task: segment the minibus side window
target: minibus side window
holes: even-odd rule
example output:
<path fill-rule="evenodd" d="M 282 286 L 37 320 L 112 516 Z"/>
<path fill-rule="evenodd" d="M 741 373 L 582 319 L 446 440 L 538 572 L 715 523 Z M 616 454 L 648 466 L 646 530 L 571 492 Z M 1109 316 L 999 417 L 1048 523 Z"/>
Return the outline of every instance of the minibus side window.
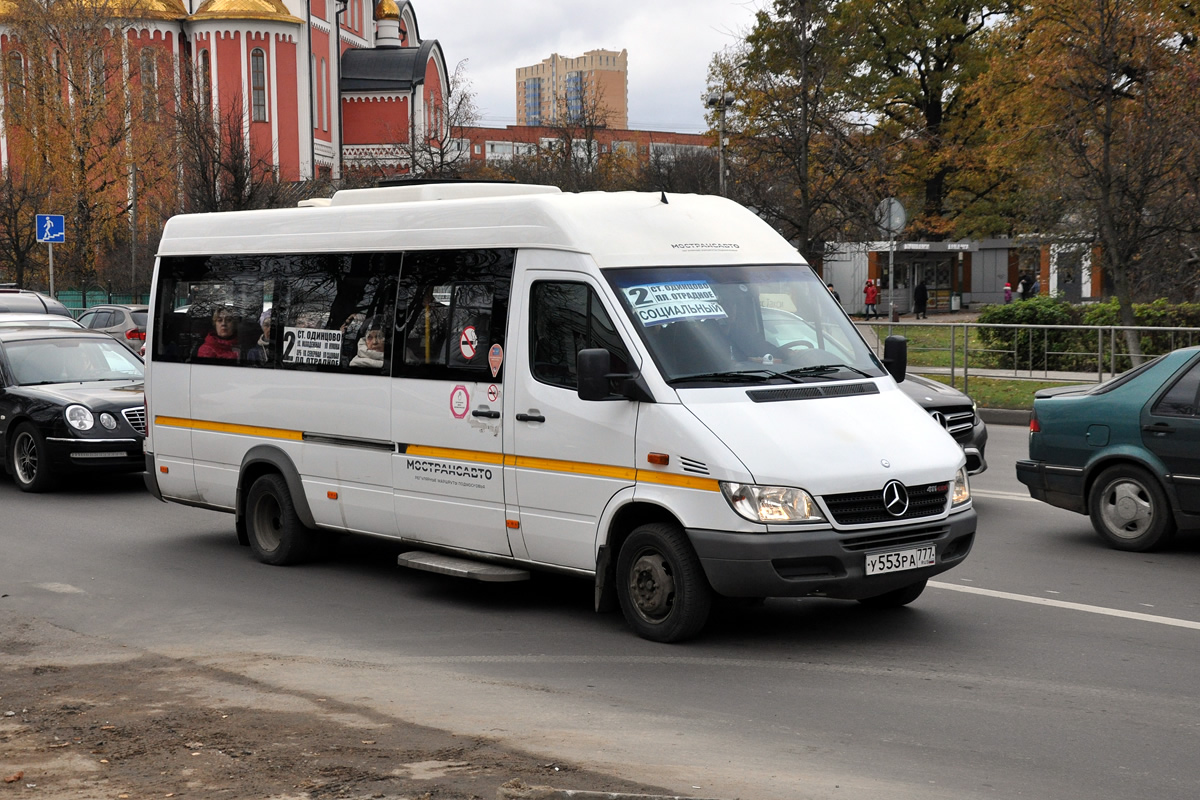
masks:
<path fill-rule="evenodd" d="M 395 339 L 403 354 L 397 351 L 398 373 L 406 377 L 448 380 L 500 380 L 508 302 L 514 261 L 513 250 L 453 250 L 449 251 L 413 251 L 405 253 L 398 291 Z M 488 358 L 494 348 L 497 358 Z"/>
<path fill-rule="evenodd" d="M 161 262 L 152 357 L 157 360 L 232 366 L 389 374 L 390 344 L 396 281 L 401 255 L 392 253 L 217 256 L 164 258 Z"/>
<path fill-rule="evenodd" d="M 398 253 L 364 253 L 359 254 L 331 254 L 298 258 L 280 258 L 276 270 L 279 276 L 280 296 L 271 320 L 271 339 L 274 344 L 279 364 L 286 369 L 333 371 L 390 375 L 395 278 L 401 260 Z"/>
<path fill-rule="evenodd" d="M 155 334 L 151 343 L 150 358 L 159 361 L 238 365 L 254 346 L 260 333 L 258 320 L 272 302 L 274 283 L 261 256 L 163 257 L 159 270 L 158 293 L 155 306 Z"/>
<path fill-rule="evenodd" d="M 627 349 L 595 291 L 585 283 L 538 281 L 532 286 L 530 311 L 531 373 L 540 382 L 572 390 L 577 390 L 578 378 L 576 361 L 579 350 L 594 348 L 607 348 L 612 358 L 612 372 L 626 373 L 630 360 Z"/>

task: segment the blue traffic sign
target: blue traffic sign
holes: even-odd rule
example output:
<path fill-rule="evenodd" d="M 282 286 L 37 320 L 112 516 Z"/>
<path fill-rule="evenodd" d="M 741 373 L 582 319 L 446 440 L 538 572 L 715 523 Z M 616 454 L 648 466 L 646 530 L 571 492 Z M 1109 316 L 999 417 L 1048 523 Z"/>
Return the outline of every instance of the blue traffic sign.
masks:
<path fill-rule="evenodd" d="M 37 242 L 42 243 L 65 243 L 65 221 L 63 215 L 39 214 L 36 217 L 36 224 Z"/>

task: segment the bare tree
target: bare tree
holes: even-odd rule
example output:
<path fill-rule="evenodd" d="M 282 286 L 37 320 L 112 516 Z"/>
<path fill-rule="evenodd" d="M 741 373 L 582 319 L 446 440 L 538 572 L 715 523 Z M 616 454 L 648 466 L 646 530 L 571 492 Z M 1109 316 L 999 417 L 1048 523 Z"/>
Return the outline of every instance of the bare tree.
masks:
<path fill-rule="evenodd" d="M 457 63 L 443 94 L 435 94 L 431 99 L 430 118 L 432 122 L 428 131 L 410 130 L 406 137 L 393 137 L 402 141 L 397 146 L 403 164 L 407 164 L 411 177 L 458 177 L 468 171 L 471 156 L 464 129 L 478 124 L 479 114 L 475 101 L 476 95 L 467 72 L 467 59 Z"/>
<path fill-rule="evenodd" d="M 632 188 L 637 184 L 639 166 L 637 154 L 604 147 L 600 134 L 608 129 L 611 115 L 605 102 L 603 87 L 585 74 L 581 74 L 578 86 L 569 93 L 557 92 L 553 100 L 555 111 L 553 120 L 540 126 L 547 134 L 530 153 L 516 154 L 505 170 L 506 174 L 518 180 L 556 185 L 565 191 L 584 191 L 602 189 Z"/>
<path fill-rule="evenodd" d="M 176 117 L 184 211 L 191 213 L 228 211 L 287 206 L 327 188 L 308 182 L 282 182 L 267 155 L 256 153 L 245 131 L 244 120 L 245 107 L 240 96 L 235 96 L 219 108 L 214 108 L 209 93 L 187 91 L 180 104 Z M 192 80 L 193 87 L 201 85 Z"/>
<path fill-rule="evenodd" d="M 37 243 L 34 222 L 37 213 L 43 211 L 49 193 L 48 182 L 38 171 L 10 166 L 0 179 L 0 262 L 7 265 L 10 279 L 20 288 L 35 280 L 40 287 L 45 270 L 40 259 L 34 259 L 34 253 L 42 246 Z"/>

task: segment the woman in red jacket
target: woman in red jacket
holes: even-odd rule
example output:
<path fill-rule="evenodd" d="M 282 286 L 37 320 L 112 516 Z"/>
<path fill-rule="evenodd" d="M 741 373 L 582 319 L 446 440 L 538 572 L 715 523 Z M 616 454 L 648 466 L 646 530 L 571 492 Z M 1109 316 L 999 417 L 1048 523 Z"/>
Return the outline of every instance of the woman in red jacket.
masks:
<path fill-rule="evenodd" d="M 873 281 L 868 279 L 864 287 L 864 300 L 866 308 L 865 320 L 870 320 L 873 314 L 877 319 L 880 315 L 877 313 L 876 306 L 879 292 L 877 287 Z"/>

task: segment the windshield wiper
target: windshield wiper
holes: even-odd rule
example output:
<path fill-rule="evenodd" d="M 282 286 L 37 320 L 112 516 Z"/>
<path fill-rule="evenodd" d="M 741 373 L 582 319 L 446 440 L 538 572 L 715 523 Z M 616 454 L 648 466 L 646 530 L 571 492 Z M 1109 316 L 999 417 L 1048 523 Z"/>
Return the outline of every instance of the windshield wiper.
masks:
<path fill-rule="evenodd" d="M 869 373 L 854 367 L 848 365 L 837 363 L 815 365 L 789 370 L 784 374 L 790 376 L 824 377 L 830 373 L 836 372 L 842 370 L 846 370 L 864 377 L 874 377 Z"/>
<path fill-rule="evenodd" d="M 774 378 L 780 378 L 797 384 L 801 380 L 786 373 L 776 372 L 772 370 L 759 369 L 757 370 L 743 370 L 714 372 L 682 376 L 670 379 L 667 384 L 671 385 L 688 382 L 755 382 L 762 383 Z"/>

